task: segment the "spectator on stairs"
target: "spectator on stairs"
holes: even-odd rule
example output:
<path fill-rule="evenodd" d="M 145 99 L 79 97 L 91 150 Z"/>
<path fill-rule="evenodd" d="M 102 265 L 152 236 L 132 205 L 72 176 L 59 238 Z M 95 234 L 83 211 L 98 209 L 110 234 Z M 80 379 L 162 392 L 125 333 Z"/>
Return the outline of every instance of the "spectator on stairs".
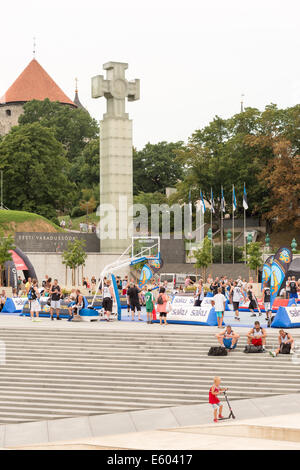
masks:
<path fill-rule="evenodd" d="M 265 329 L 261 327 L 260 322 L 255 320 L 254 327 L 248 332 L 247 337 L 247 344 L 250 345 L 258 346 L 262 346 L 263 350 L 265 350 L 266 340 L 267 334 Z"/>
<path fill-rule="evenodd" d="M 279 346 L 276 350 L 272 352 L 270 350 L 270 354 L 274 357 L 275 357 L 279 354 L 293 354 L 294 352 L 294 340 L 291 334 L 286 332 L 282 329 L 280 330 L 279 331 L 279 335 L 278 340 Z"/>
<path fill-rule="evenodd" d="M 225 347 L 227 349 L 235 349 L 237 345 L 238 340 L 240 336 L 231 329 L 233 328 L 229 325 L 227 325 L 224 331 L 217 334 L 216 335 L 217 339 L 221 346 Z"/>

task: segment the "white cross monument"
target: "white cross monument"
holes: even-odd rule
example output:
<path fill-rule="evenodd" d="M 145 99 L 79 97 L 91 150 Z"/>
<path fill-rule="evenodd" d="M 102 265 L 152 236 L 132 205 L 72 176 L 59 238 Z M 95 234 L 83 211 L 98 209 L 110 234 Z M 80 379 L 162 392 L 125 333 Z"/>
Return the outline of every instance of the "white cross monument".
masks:
<path fill-rule="evenodd" d="M 100 124 L 100 204 L 111 204 L 115 209 L 115 213 L 110 214 L 112 218 L 116 213 L 116 237 L 101 240 L 101 252 L 120 254 L 130 245 L 127 228 L 132 218 L 128 210 L 133 201 L 133 176 L 132 153 L 132 122 L 125 111 L 125 100 L 134 101 L 140 99 L 140 80 L 130 82 L 125 79 L 125 72 L 128 67 L 128 63 L 114 62 L 108 62 L 102 66 L 107 72 L 106 80 L 101 74 L 92 78 L 92 98 L 106 97 L 107 103 L 107 110 Z M 120 197 L 123 203 L 119 206 Z"/>

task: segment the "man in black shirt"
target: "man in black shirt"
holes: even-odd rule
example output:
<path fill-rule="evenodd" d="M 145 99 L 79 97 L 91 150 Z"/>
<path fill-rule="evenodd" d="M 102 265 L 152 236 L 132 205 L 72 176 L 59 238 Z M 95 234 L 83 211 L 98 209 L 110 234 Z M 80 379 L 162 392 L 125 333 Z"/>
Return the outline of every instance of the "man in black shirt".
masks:
<path fill-rule="evenodd" d="M 140 291 L 135 284 L 131 282 L 129 287 L 127 290 L 127 294 L 132 314 L 132 321 L 134 321 L 134 317 L 135 309 L 137 310 L 138 314 L 138 321 L 142 321 L 140 317 L 141 309 L 140 303 L 139 296 Z"/>
<path fill-rule="evenodd" d="M 61 320 L 59 315 L 60 311 L 61 287 L 58 285 L 58 281 L 59 280 L 55 279 L 53 284 L 51 287 L 50 292 L 51 296 L 50 313 L 51 320 L 53 320 L 53 315 L 54 309 L 56 314 L 57 320 Z"/>

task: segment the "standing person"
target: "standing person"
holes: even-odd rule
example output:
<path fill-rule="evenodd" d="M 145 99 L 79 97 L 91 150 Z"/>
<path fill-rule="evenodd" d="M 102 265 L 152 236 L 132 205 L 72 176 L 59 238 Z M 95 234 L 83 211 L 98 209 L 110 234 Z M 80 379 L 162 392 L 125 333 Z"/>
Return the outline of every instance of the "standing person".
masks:
<path fill-rule="evenodd" d="M 152 324 L 153 318 L 152 319 L 152 314 L 154 306 L 154 296 L 152 292 L 152 290 L 150 286 L 148 286 L 147 289 L 147 291 L 145 295 L 146 306 L 147 318 L 147 324 Z"/>
<path fill-rule="evenodd" d="M 169 299 L 165 292 L 165 288 L 163 287 L 161 287 L 159 291 L 159 294 L 157 298 L 157 309 L 156 307 L 157 312 L 160 314 L 160 324 L 162 327 L 162 322 L 164 319 L 164 324 L 167 325 L 167 303 Z"/>
<path fill-rule="evenodd" d="M 20 276 L 18 276 L 17 285 L 17 296 L 19 296 L 19 293 L 22 289 L 22 280 Z"/>
<path fill-rule="evenodd" d="M 250 345 L 258 346 L 262 346 L 263 350 L 265 350 L 266 340 L 267 335 L 265 329 L 260 326 L 260 322 L 255 320 L 254 327 L 248 332 L 247 337 L 247 344 Z"/>
<path fill-rule="evenodd" d="M 265 307 L 266 318 L 264 318 L 268 321 L 270 321 L 272 316 L 271 303 L 270 305 L 271 296 L 271 292 L 269 286 L 268 288 L 266 281 L 264 284 L 263 293 L 264 309 Z"/>
<path fill-rule="evenodd" d="M 217 317 L 218 327 L 218 328 L 222 328 L 223 319 L 224 315 L 226 302 L 226 298 L 222 293 L 222 289 L 223 288 L 219 287 L 217 293 L 213 298 L 214 305 Z"/>
<path fill-rule="evenodd" d="M 55 309 L 55 311 L 57 320 L 61 320 L 60 315 L 60 309 L 61 289 L 59 285 L 58 286 L 58 281 L 59 280 L 55 279 L 53 285 L 51 286 L 50 293 L 51 297 L 50 310 L 50 316 L 52 321 L 53 319 L 53 313 Z"/>
<path fill-rule="evenodd" d="M 127 295 L 129 299 L 129 303 L 132 315 L 132 321 L 134 321 L 135 315 L 135 310 L 137 310 L 138 316 L 138 321 L 143 321 L 140 317 L 141 311 L 140 299 L 139 298 L 140 291 L 133 281 L 132 280 L 127 291 Z"/>
<path fill-rule="evenodd" d="M 126 274 L 124 278 L 122 281 L 122 295 L 126 295 L 128 286 L 128 277 Z"/>
<path fill-rule="evenodd" d="M 38 288 L 37 280 L 35 278 L 32 283 L 32 285 L 28 293 L 28 297 L 30 306 L 30 310 L 31 320 L 34 321 L 38 322 L 40 321 L 39 316 L 39 312 L 41 311 L 41 307 L 39 299 L 40 298 L 40 294 Z M 34 315 L 35 313 L 36 317 L 35 319 Z"/>
<path fill-rule="evenodd" d="M 292 276 L 292 278 L 289 284 L 290 290 L 289 299 L 293 299 L 291 298 L 297 299 L 298 297 L 298 292 L 297 294 L 298 287 L 295 276 Z"/>
<path fill-rule="evenodd" d="M 248 307 L 251 313 L 250 317 L 256 317 L 256 314 L 254 313 L 254 309 L 258 307 L 253 290 L 253 288 L 252 284 L 249 284 L 247 294 L 248 299 L 250 302 Z M 261 314 L 262 313 L 258 314 L 261 315 Z"/>
<path fill-rule="evenodd" d="M 289 299 L 290 291 L 290 287 L 291 277 L 289 276 L 286 282 L 285 293 L 286 300 L 287 299 Z"/>
<path fill-rule="evenodd" d="M 31 277 L 28 277 L 27 282 L 25 284 L 26 295 L 28 295 L 30 289 L 32 285 L 32 281 Z"/>
<path fill-rule="evenodd" d="M 106 320 L 110 322 L 110 317 L 113 309 L 114 291 L 111 281 L 112 280 L 107 280 L 103 288 L 103 307 L 104 313 L 106 316 Z"/>
<path fill-rule="evenodd" d="M 236 320 L 240 321 L 239 312 L 239 305 L 242 298 L 245 300 L 244 296 L 240 287 L 237 281 L 234 281 L 230 291 L 230 293 L 232 296 L 233 308 L 235 312 L 235 320 Z"/>
<path fill-rule="evenodd" d="M 212 406 L 214 411 L 214 418 L 213 420 L 215 423 L 218 422 L 218 418 L 223 419 L 222 413 L 223 407 L 224 406 L 220 404 L 220 401 L 218 397 L 219 394 L 224 392 L 228 390 L 225 388 L 220 388 L 220 385 L 221 381 L 220 377 L 214 377 L 214 382 L 212 386 L 209 390 L 209 402 Z"/>

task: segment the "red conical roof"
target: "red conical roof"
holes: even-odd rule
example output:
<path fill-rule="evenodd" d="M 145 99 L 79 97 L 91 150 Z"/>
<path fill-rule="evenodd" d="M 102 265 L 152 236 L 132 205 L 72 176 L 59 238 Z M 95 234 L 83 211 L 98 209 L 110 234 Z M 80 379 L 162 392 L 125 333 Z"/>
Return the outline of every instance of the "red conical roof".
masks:
<path fill-rule="evenodd" d="M 6 103 L 27 102 L 34 99 L 42 101 L 47 98 L 51 101 L 57 101 L 61 103 L 76 106 L 73 101 L 69 99 L 53 80 L 37 61 L 36 59 L 33 59 L 0 100 L 0 104 Z"/>

